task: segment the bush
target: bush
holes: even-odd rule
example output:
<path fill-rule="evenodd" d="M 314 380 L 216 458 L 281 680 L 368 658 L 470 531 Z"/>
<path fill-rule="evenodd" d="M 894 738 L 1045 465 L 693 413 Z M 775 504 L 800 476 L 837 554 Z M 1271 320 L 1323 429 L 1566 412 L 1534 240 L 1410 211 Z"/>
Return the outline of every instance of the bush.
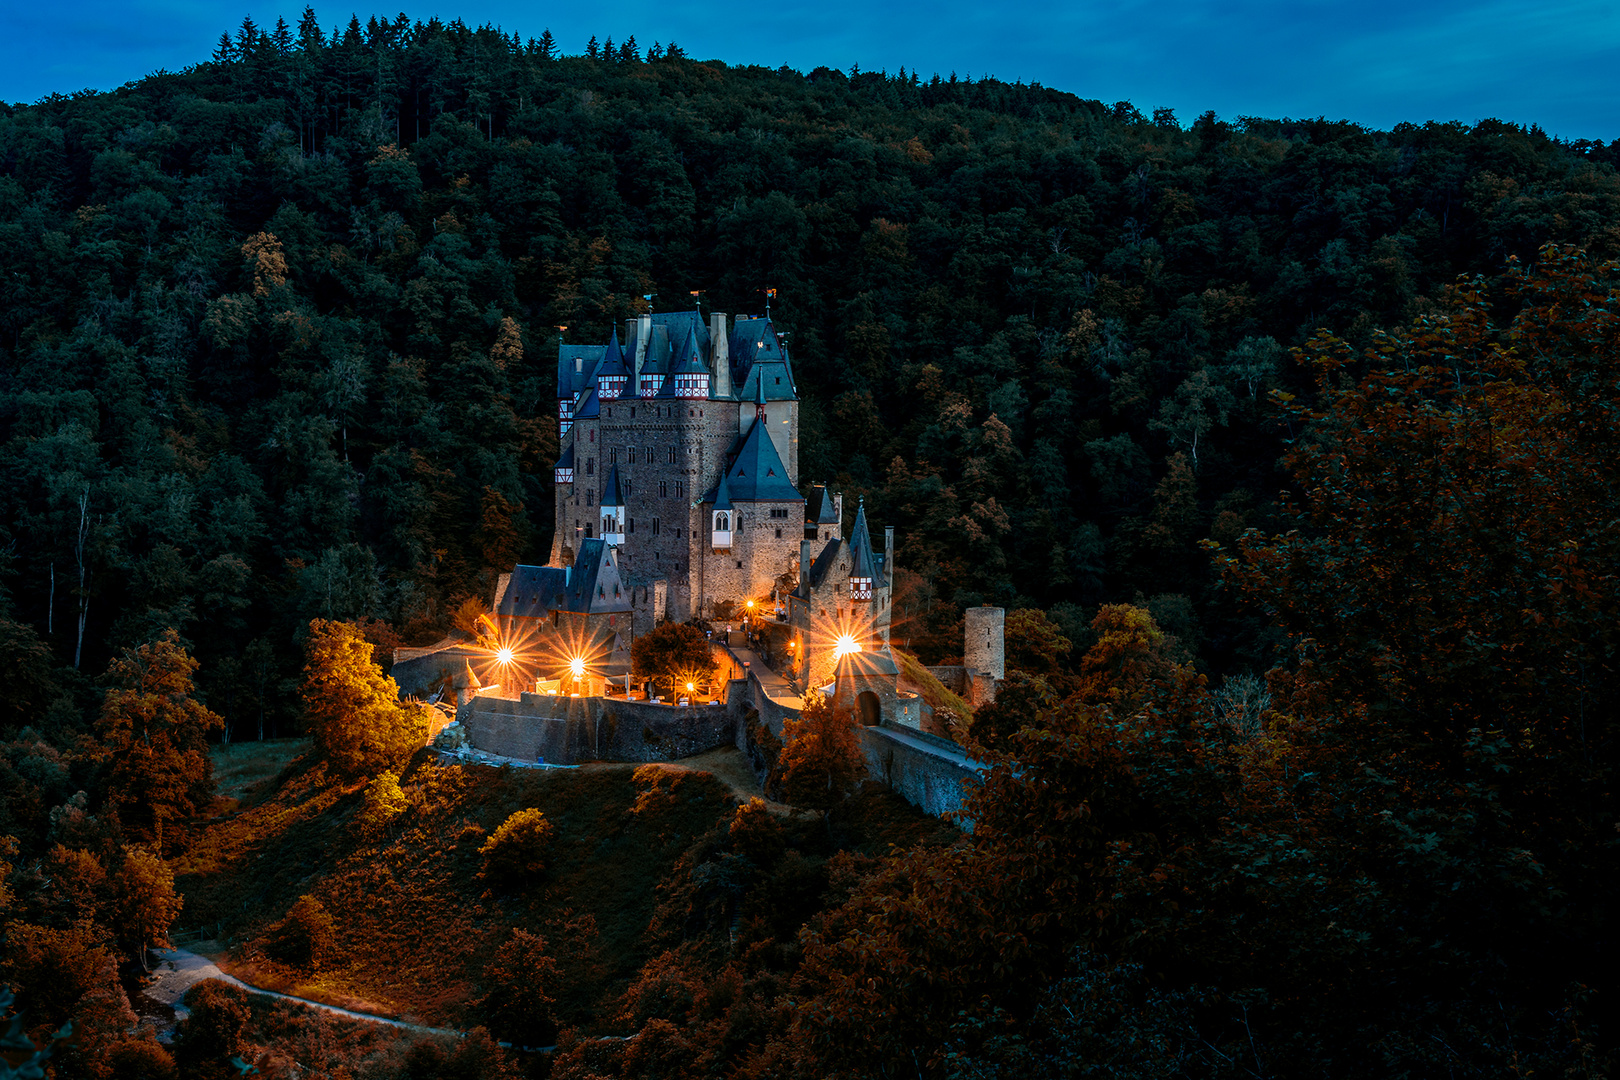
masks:
<path fill-rule="evenodd" d="M 509 885 L 523 885 L 539 877 L 546 868 L 555 833 L 554 827 L 539 809 L 530 808 L 517 811 L 511 815 L 480 848 L 480 854 L 484 859 L 484 875 L 494 881 Z"/>
<path fill-rule="evenodd" d="M 178 1073 L 174 1059 L 165 1048 L 151 1038 L 127 1037 L 112 1045 L 104 1054 L 103 1063 L 108 1075 L 123 1080 L 176 1080 Z"/>
<path fill-rule="evenodd" d="M 298 899 L 289 911 L 286 917 L 271 930 L 267 950 L 275 959 L 298 967 L 317 969 L 325 963 L 335 954 L 337 946 L 335 922 L 318 900 L 307 894 Z"/>
<path fill-rule="evenodd" d="M 409 801 L 400 787 L 398 774 L 386 769 L 367 785 L 363 798 L 362 806 L 357 816 L 357 823 L 368 836 L 375 837 L 397 816 L 409 807 Z"/>
<path fill-rule="evenodd" d="M 242 991 L 220 980 L 207 978 L 186 991 L 183 1001 L 190 1014 L 180 1027 L 178 1043 L 180 1060 L 185 1064 L 188 1076 L 198 1072 L 197 1066 L 221 1064 L 241 1051 L 241 1037 L 251 1015 L 249 1006 Z"/>
<path fill-rule="evenodd" d="M 414 705 L 401 705 L 395 680 L 385 677 L 372 659 L 373 647 L 353 624 L 316 619 L 311 622 L 301 695 L 317 748 L 338 772 L 351 776 L 373 775 L 386 769 L 399 769 L 414 751 L 426 745 L 428 728 L 427 709 Z"/>
<path fill-rule="evenodd" d="M 499 948 L 482 975 L 486 991 L 479 1004 L 490 1030 L 499 1038 L 521 1046 L 536 1047 L 550 1044 L 555 1040 L 556 1028 L 552 1011 L 554 986 L 557 978 L 557 963 L 548 953 L 545 938 L 515 928 L 509 940 Z"/>

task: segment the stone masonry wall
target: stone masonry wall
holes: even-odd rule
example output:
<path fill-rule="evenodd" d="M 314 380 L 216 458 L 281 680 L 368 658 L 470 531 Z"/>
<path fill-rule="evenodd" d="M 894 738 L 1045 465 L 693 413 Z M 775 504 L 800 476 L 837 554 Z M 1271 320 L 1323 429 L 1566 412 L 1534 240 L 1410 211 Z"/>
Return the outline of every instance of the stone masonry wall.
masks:
<path fill-rule="evenodd" d="M 541 757 L 552 764 L 572 764 L 588 761 L 646 762 L 675 760 L 736 743 L 737 710 L 730 704 L 681 707 L 597 697 L 566 698 L 524 693 L 519 700 L 476 697 L 458 710 L 457 720 L 465 727 L 470 745 L 486 753 L 532 761 Z"/>

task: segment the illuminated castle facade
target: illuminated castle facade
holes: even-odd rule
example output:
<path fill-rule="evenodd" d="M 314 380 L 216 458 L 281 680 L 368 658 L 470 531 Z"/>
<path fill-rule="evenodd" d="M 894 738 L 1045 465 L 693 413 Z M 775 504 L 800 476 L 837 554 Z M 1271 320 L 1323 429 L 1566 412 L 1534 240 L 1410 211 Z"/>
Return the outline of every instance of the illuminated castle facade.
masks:
<path fill-rule="evenodd" d="M 599 547 L 608 549 L 638 633 L 665 619 L 736 618 L 750 599 L 786 615 L 796 594 L 802 608 L 815 603 L 808 590 L 822 589 L 823 613 L 859 621 L 876 633 L 875 611 L 881 609 L 881 637 L 886 649 L 890 553 L 874 551 L 862 511 L 847 542 L 842 535 L 842 498 L 816 485 L 807 501 L 798 476 L 799 405 L 789 353 L 768 316 L 735 318 L 687 311 L 645 315 L 626 321 L 605 346 L 559 345 L 556 391 L 562 453 L 555 466 L 555 536 L 549 565 L 572 568 L 587 551 L 600 565 Z M 842 591 L 843 601 L 834 605 L 825 590 Z"/>

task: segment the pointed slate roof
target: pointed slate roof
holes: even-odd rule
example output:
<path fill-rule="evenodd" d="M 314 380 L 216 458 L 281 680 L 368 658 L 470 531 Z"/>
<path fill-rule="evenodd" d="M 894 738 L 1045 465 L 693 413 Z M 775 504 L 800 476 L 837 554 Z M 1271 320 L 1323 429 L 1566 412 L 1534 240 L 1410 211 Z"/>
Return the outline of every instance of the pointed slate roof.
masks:
<path fill-rule="evenodd" d="M 627 505 L 622 493 L 617 463 L 611 465 L 601 494 L 600 503 L 601 507 L 621 507 Z"/>
<path fill-rule="evenodd" d="M 751 426 L 724 477 L 732 500 L 741 502 L 756 501 L 804 501 L 789 480 L 788 472 L 766 430 L 767 425 L 756 422 Z"/>
<path fill-rule="evenodd" d="M 715 511 L 724 510 L 731 510 L 733 506 L 726 477 L 723 475 L 713 495 L 711 509 Z"/>
<path fill-rule="evenodd" d="M 840 524 L 836 503 L 832 492 L 827 489 L 825 485 L 819 485 L 822 496 L 818 513 L 816 520 L 817 524 Z"/>
<path fill-rule="evenodd" d="M 575 399 L 594 379 L 595 372 L 603 357 L 605 350 L 603 346 L 587 346 L 559 343 L 558 351 L 557 382 L 556 396 L 560 399 Z M 581 369 L 575 372 L 576 359 Z"/>
<path fill-rule="evenodd" d="M 858 508 L 850 542 L 853 562 L 850 574 L 851 578 L 873 579 L 877 577 L 874 554 L 871 549 L 871 543 L 864 508 L 864 497 L 862 497 Z"/>
<path fill-rule="evenodd" d="M 506 617 L 543 617 L 564 604 L 568 573 L 564 568 L 521 565 L 515 566 L 495 614 Z"/>
<path fill-rule="evenodd" d="M 596 377 L 611 376 L 628 376 L 630 371 L 624 360 L 624 355 L 620 345 L 616 326 L 606 348 L 603 358 L 596 372 Z"/>
<path fill-rule="evenodd" d="M 708 374 L 708 370 L 703 361 L 700 347 L 695 332 L 689 329 L 688 333 L 671 366 L 670 375 L 694 373 Z"/>
<path fill-rule="evenodd" d="M 566 610 L 583 613 L 630 611 L 630 597 L 619 574 L 615 557 L 605 541 L 600 538 L 583 539 L 566 590 Z"/>
<path fill-rule="evenodd" d="M 573 419 L 586 419 L 595 418 L 600 415 L 600 401 L 596 387 L 592 385 L 573 413 Z"/>
<path fill-rule="evenodd" d="M 554 469 L 572 469 L 574 466 L 574 448 L 571 440 L 568 446 L 554 465 Z"/>
<path fill-rule="evenodd" d="M 827 543 L 820 554 L 814 559 L 808 575 L 809 581 L 812 586 L 819 586 L 825 578 L 829 570 L 836 562 L 843 545 L 843 541 L 836 537 Z"/>

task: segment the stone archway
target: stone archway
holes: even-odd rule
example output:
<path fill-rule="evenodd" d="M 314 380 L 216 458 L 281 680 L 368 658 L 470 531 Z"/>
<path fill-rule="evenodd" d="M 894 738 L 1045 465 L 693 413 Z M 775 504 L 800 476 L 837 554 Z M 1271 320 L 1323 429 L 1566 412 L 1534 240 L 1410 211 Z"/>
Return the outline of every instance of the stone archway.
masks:
<path fill-rule="evenodd" d="M 856 703 L 862 724 L 866 726 L 877 726 L 881 723 L 882 709 L 880 699 L 873 691 L 863 691 L 858 695 Z"/>

